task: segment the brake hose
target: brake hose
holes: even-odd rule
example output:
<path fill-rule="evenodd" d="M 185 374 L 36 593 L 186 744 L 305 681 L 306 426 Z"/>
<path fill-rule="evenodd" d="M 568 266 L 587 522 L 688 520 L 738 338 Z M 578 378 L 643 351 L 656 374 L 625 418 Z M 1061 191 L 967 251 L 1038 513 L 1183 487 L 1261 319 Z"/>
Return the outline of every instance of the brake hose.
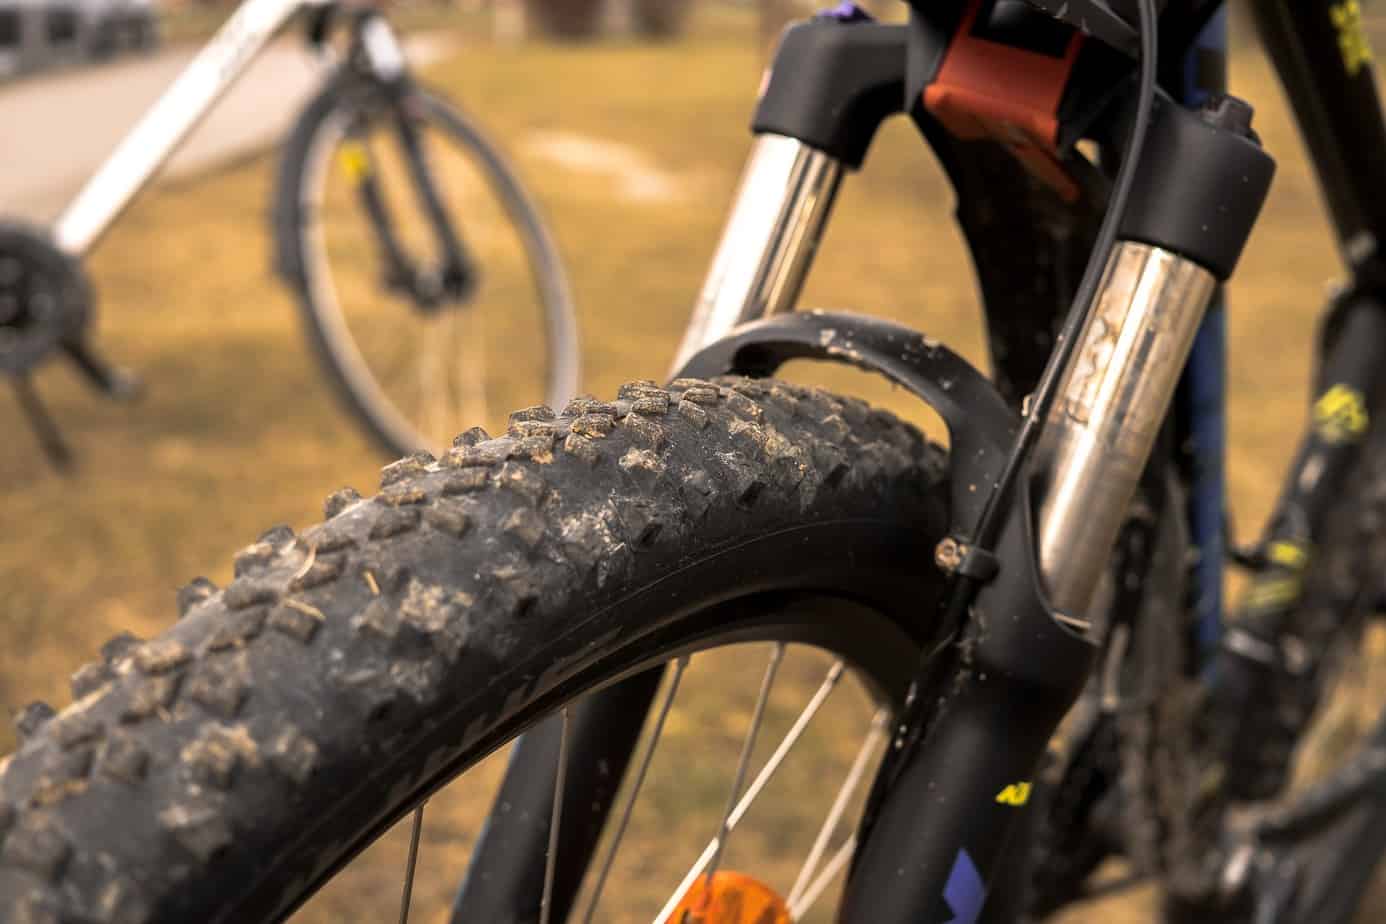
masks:
<path fill-rule="evenodd" d="M 1004 501 L 1009 495 L 1052 407 L 1057 399 L 1061 375 L 1074 353 L 1081 333 L 1092 310 L 1097 291 L 1115 245 L 1118 228 L 1125 211 L 1146 137 L 1155 99 L 1158 46 L 1158 26 L 1155 0 L 1137 0 L 1140 55 L 1136 111 L 1126 139 L 1125 155 L 1117 171 L 1107 211 L 1101 224 L 1083 276 L 1052 353 L 1031 399 L 1017 440 L 978 520 L 973 539 L 976 548 L 990 549 L 1003 522 Z"/>

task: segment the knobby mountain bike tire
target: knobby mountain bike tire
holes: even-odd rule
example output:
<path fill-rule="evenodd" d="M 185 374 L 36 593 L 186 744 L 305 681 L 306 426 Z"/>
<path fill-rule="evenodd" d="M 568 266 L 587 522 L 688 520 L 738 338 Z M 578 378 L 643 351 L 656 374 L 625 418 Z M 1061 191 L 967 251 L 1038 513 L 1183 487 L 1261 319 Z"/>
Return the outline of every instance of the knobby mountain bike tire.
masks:
<path fill-rule="evenodd" d="M 439 433 L 431 432 L 419 409 L 406 404 L 401 394 L 382 379 L 384 369 L 366 356 L 377 344 L 365 343 L 349 319 L 329 257 L 324 224 L 324 188 L 333 158 L 343 146 L 347 126 L 355 119 L 390 120 L 403 110 L 435 147 L 455 150 L 470 166 L 498 204 L 523 251 L 540 316 L 533 319 L 534 331 L 524 331 L 522 351 L 507 341 L 507 363 L 536 358 L 544 367 L 531 393 L 517 400 L 560 405 L 577 392 L 580 375 L 578 331 L 572 296 L 559 251 L 532 199 L 504 156 L 475 123 L 440 94 L 413 84 L 402 96 L 343 72 L 306 105 L 284 147 L 276 184 L 273 219 L 278 270 L 294 290 L 309 341 L 337 395 L 370 436 L 392 458 L 420 450 L 438 450 L 459 428 L 481 422 L 470 417 Z M 462 238 L 495 232 L 496 228 L 478 228 L 478 220 L 435 174 L 443 205 Z M 395 191 L 392 209 L 418 209 L 416 188 Z M 515 305 L 473 304 L 464 310 L 512 315 L 523 314 Z M 430 240 L 406 242 L 414 258 L 434 259 Z M 385 304 L 390 296 L 381 281 L 369 295 L 375 303 Z M 411 309 L 397 302 L 393 307 L 402 313 Z M 488 267 L 479 265 L 484 286 Z M 369 254 L 373 270 L 378 255 Z"/>
<path fill-rule="evenodd" d="M 367 500 L 347 488 L 326 500 L 326 522 L 297 533 L 277 526 L 237 555 L 234 580 L 223 590 L 199 579 L 178 594 L 182 618 L 155 640 L 115 639 L 73 677 L 74 703 L 59 713 L 30 710 L 27 737 L 0 770 L 0 921 L 249 922 L 279 919 L 421 800 L 532 724 L 594 689 L 705 647 L 749 641 L 803 642 L 841 657 L 885 705 L 900 705 L 924 647 L 939 643 L 938 604 L 945 582 L 932 565 L 932 550 L 947 526 L 946 454 L 910 426 L 861 402 L 775 381 L 730 379 L 627 384 L 612 403 L 576 398 L 558 416 L 544 406 L 517 412 L 501 438 L 469 430 L 440 461 L 419 453 L 384 468 L 381 493 Z"/>

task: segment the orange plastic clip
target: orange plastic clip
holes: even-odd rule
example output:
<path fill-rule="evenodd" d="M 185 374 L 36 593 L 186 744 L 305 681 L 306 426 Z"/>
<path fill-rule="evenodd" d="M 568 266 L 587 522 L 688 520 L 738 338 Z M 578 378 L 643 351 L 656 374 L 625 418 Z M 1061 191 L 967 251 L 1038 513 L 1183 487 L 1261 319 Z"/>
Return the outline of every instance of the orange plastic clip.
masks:
<path fill-rule="evenodd" d="M 1079 188 L 1057 157 L 1058 110 L 1084 38 L 1076 29 L 1061 58 L 974 36 L 975 21 L 986 0 L 971 0 L 942 62 L 937 78 L 924 91 L 924 106 L 950 133 L 962 140 L 990 138 L 1006 145 L 1031 173 L 1055 189 L 1067 202 L 1078 198 Z"/>

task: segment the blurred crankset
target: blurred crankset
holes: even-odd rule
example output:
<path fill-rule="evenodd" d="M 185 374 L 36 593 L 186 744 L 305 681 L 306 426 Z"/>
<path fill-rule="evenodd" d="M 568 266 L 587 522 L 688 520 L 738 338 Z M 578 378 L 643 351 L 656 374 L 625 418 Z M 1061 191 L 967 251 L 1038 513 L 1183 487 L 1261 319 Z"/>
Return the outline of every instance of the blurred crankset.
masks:
<path fill-rule="evenodd" d="M 0 225 L 0 377 L 8 379 L 45 455 L 56 468 L 70 469 L 74 457 L 33 385 L 32 374 L 41 364 L 58 355 L 70 360 L 88 383 L 109 398 L 132 401 L 142 389 L 135 375 L 111 365 L 91 344 L 87 335 L 94 314 L 92 293 L 78 262 L 59 251 L 41 230 L 4 220 Z"/>

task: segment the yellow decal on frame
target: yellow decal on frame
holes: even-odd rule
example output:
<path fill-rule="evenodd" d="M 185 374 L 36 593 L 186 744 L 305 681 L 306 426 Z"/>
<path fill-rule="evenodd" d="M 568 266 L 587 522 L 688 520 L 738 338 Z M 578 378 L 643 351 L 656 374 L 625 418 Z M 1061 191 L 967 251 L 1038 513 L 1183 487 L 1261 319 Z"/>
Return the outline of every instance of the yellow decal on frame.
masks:
<path fill-rule="evenodd" d="M 1280 540 L 1271 543 L 1268 549 L 1267 556 L 1270 562 L 1277 565 L 1295 570 L 1302 570 L 1308 562 L 1308 550 L 1306 546 L 1299 542 L 1287 540 Z"/>
<path fill-rule="evenodd" d="M 1330 18 L 1338 34 L 1338 42 L 1348 76 L 1356 76 L 1362 68 L 1373 60 L 1371 49 L 1363 25 L 1360 0 L 1344 0 L 1342 2 L 1329 7 Z"/>
<path fill-rule="evenodd" d="M 1354 441 L 1365 433 L 1368 425 L 1368 413 L 1364 396 L 1359 390 L 1343 384 L 1336 384 L 1315 401 L 1313 408 L 1313 419 L 1314 427 L 1319 436 L 1330 443 L 1342 443 Z"/>

